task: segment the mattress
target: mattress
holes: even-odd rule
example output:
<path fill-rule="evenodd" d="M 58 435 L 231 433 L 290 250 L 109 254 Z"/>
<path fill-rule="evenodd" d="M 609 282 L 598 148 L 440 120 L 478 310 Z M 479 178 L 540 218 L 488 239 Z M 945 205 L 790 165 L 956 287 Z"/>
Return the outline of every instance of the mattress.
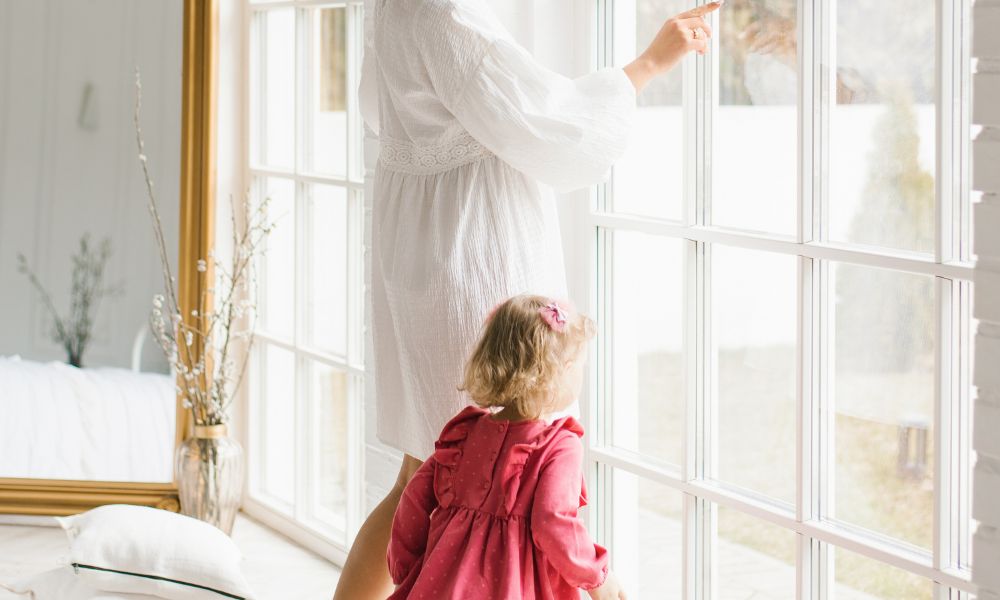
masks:
<path fill-rule="evenodd" d="M 176 411 L 175 386 L 171 378 L 165 375 L 110 368 L 81 369 L 57 362 L 41 363 L 13 357 L 0 357 L 0 477 L 117 481 L 172 482 Z"/>

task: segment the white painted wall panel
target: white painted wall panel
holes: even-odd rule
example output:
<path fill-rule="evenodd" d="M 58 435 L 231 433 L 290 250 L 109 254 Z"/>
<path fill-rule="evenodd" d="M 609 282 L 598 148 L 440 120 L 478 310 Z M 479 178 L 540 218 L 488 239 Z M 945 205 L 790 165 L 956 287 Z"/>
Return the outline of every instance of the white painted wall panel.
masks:
<path fill-rule="evenodd" d="M 58 309 L 68 309 L 70 259 L 82 235 L 88 231 L 95 241 L 110 235 L 114 251 L 108 270 L 108 281 L 123 283 L 124 293 L 103 306 L 98 316 L 95 340 L 84 358 L 86 364 L 128 367 L 133 336 L 147 322 L 151 296 L 162 288 L 135 145 L 132 122 L 134 68 L 142 69 L 144 81 L 144 127 L 150 164 L 176 264 L 178 212 L 181 81 L 182 7 L 181 0 L 88 0 L 5 0 L 0 7 L 0 274 L 0 355 L 19 354 L 29 358 L 64 360 L 64 352 L 48 338 L 49 320 L 39 306 L 24 277 L 16 272 L 15 256 L 22 251 L 52 292 Z M 147 367 L 162 368 L 162 361 L 151 345 L 143 356 Z"/>
<path fill-rule="evenodd" d="M 1000 378 L 997 367 L 1000 362 L 1000 230 L 1000 206 L 996 197 L 1000 189 L 1000 129 L 986 127 L 977 137 L 973 145 L 973 189 L 983 193 L 982 201 L 975 207 L 975 251 L 977 258 L 974 314 L 980 321 L 977 337 L 974 382 L 977 389 L 973 444 L 979 455 L 974 475 L 973 517 L 980 522 L 974 540 L 973 582 L 979 587 L 978 600 L 1000 600 L 1000 571 L 996 567 L 1000 562 L 1000 462 L 997 457 L 1000 447 L 997 434 L 1000 430 Z M 1000 76 L 994 66 L 1000 63 L 1000 3 L 995 0 L 978 0 L 973 7 L 973 57 L 978 59 L 978 72 L 974 79 L 974 101 L 973 124 L 995 126 L 1000 118 Z"/>

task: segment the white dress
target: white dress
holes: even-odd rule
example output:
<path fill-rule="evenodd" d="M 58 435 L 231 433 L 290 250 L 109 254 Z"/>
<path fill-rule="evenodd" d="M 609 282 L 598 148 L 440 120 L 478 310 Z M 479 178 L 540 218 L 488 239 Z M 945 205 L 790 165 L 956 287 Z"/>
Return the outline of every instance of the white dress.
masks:
<path fill-rule="evenodd" d="M 422 460 L 429 455 L 443 425 L 470 400 L 458 391 L 465 362 L 493 305 L 517 293 L 536 293 L 565 298 L 566 286 L 557 214 L 550 187 L 566 191 L 600 182 L 625 148 L 635 109 L 635 88 L 621 69 L 607 69 L 573 80 L 541 67 L 510 37 L 483 0 L 374 0 L 367 10 L 364 64 L 360 89 L 362 116 L 379 137 L 380 152 L 375 174 L 372 216 L 371 307 L 378 437 L 384 443 Z"/>

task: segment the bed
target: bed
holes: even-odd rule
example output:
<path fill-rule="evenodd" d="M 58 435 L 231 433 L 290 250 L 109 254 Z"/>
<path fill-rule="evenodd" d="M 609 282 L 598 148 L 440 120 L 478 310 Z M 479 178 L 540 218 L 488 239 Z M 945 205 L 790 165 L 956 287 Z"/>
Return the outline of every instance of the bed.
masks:
<path fill-rule="evenodd" d="M 58 362 L 36 362 L 14 357 L 0 357 L 0 477 L 113 481 L 172 482 L 176 411 L 174 382 L 166 375 L 111 368 L 80 369 Z"/>

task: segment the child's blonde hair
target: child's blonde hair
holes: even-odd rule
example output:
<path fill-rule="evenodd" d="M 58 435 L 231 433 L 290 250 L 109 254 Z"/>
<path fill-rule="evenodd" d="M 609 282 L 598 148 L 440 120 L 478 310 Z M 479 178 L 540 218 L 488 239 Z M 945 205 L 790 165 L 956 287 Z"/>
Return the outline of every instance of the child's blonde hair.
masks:
<path fill-rule="evenodd" d="M 572 310 L 566 305 L 545 297 L 533 295 L 520 295 L 510 299 L 497 306 L 488 318 L 481 338 L 466 365 L 463 383 L 459 389 L 468 392 L 475 403 L 481 407 L 511 407 L 522 417 L 536 418 L 544 414 L 558 392 L 557 387 L 567 361 L 572 359 L 581 346 L 594 335 L 595 327 L 591 319 Z"/>

